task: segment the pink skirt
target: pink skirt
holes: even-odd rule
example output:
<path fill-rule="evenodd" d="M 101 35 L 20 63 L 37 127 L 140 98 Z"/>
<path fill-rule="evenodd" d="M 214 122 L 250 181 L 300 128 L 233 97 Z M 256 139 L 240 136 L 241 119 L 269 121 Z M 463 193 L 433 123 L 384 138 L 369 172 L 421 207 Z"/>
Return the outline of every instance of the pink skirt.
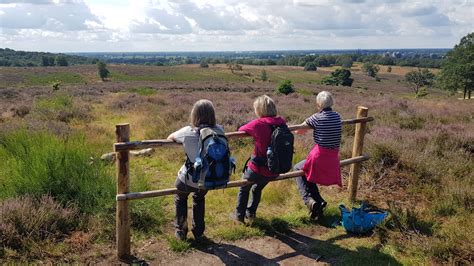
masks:
<path fill-rule="evenodd" d="M 303 170 L 306 176 L 308 182 L 316 183 L 324 186 L 337 185 L 342 187 L 342 183 L 340 169 L 339 149 L 330 149 L 321 147 L 316 143 L 310 152 L 307 157 L 304 165 Z"/>

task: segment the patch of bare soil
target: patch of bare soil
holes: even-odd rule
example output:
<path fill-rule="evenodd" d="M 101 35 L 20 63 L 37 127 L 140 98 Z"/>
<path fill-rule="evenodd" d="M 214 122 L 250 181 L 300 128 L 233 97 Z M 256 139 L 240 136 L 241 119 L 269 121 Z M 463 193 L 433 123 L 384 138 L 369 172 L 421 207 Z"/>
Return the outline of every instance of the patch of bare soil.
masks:
<path fill-rule="evenodd" d="M 131 258 L 127 263 L 136 263 L 144 265 L 230 265 L 322 265 L 337 262 L 336 258 L 327 258 L 313 252 L 312 248 L 318 245 L 333 245 L 329 242 L 318 240 L 315 238 L 331 229 L 321 227 L 311 227 L 283 233 L 275 233 L 275 235 L 241 240 L 233 242 L 224 241 L 220 242 L 216 242 L 209 240 L 203 243 L 193 244 L 193 249 L 185 253 L 176 253 L 170 250 L 168 245 L 165 240 L 148 240 L 139 247 L 132 251 L 136 257 Z M 118 262 L 114 254 L 107 254 L 106 257 L 86 259 L 87 262 L 113 264 Z"/>

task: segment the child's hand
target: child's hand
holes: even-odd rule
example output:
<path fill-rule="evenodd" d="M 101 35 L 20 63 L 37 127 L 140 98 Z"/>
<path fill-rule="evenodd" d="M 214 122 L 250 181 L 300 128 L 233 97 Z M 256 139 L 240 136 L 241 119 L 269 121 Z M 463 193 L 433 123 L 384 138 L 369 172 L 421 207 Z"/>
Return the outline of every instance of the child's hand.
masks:
<path fill-rule="evenodd" d="M 299 129 L 293 132 L 298 135 L 302 135 L 306 133 L 308 129 Z"/>

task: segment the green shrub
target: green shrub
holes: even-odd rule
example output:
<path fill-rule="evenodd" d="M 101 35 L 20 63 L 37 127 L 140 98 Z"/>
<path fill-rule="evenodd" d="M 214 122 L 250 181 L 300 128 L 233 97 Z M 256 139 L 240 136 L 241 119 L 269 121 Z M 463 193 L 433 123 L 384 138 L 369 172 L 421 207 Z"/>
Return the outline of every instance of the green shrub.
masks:
<path fill-rule="evenodd" d="M 371 153 L 370 151 L 371 159 L 372 161 L 376 162 L 376 164 L 381 166 L 384 167 L 389 167 L 395 165 L 399 160 L 399 154 L 393 148 L 386 144 L 374 144 L 371 148 Z"/>
<path fill-rule="evenodd" d="M 282 80 L 277 88 L 277 92 L 287 95 L 292 93 L 295 92 L 292 82 L 289 80 Z"/>
<path fill-rule="evenodd" d="M 321 84 L 326 85 L 340 86 L 338 85 L 346 86 L 352 86 L 353 80 L 354 79 L 350 78 L 351 74 L 350 70 L 346 69 L 336 69 L 335 71 L 330 74 L 330 76 L 327 76 L 322 79 Z"/>
<path fill-rule="evenodd" d="M 422 129 L 424 126 L 425 121 L 423 118 L 415 116 L 410 116 L 412 117 L 404 118 L 400 119 L 399 124 L 400 128 L 403 129 L 408 129 L 413 130 Z"/>
<path fill-rule="evenodd" d="M 313 62 L 309 62 L 305 64 L 304 69 L 306 71 L 316 71 L 317 69 L 317 67 L 315 63 Z"/>
<path fill-rule="evenodd" d="M 368 63 L 364 63 L 364 65 L 362 67 L 362 71 L 366 73 L 367 75 L 375 78 L 379 70 L 379 67 L 370 62 L 366 62 Z"/>
<path fill-rule="evenodd" d="M 41 246 L 41 242 L 46 240 L 50 242 L 61 239 L 73 230 L 78 226 L 78 210 L 73 206 L 63 207 L 49 196 L 44 196 L 38 199 L 28 197 L 22 197 L 9 199 L 0 203 L 0 242 L 2 246 L 15 250 L 24 251 Z"/>
<path fill-rule="evenodd" d="M 61 83 L 61 81 L 57 80 L 53 80 L 55 81 L 51 81 L 50 83 L 53 90 L 54 91 L 55 91 L 59 90 Z"/>
<path fill-rule="evenodd" d="M 0 198 L 7 198 L 28 195 L 39 198 L 46 194 L 50 195 L 57 201 L 65 205 L 72 203 L 76 204 L 81 211 L 91 213 L 113 205 L 115 192 L 115 182 L 111 175 L 100 161 L 91 161 L 92 151 L 87 144 L 84 137 L 80 135 L 73 135 L 62 138 L 43 132 L 28 132 L 24 130 L 0 134 L 0 181 Z"/>
<path fill-rule="evenodd" d="M 260 77 L 262 81 L 267 81 L 268 79 L 267 73 L 266 70 L 263 69 L 261 72 L 261 76 Z"/>

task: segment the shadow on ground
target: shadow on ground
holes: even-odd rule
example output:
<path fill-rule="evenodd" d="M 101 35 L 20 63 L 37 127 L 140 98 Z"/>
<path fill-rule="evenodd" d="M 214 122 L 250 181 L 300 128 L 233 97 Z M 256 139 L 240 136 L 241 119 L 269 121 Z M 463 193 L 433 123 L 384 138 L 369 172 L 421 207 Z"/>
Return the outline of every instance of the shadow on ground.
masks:
<path fill-rule="evenodd" d="M 324 241 L 315 239 L 301 234 L 289 228 L 289 226 L 284 220 L 274 219 L 270 221 L 262 219 L 258 219 L 251 225 L 264 231 L 266 235 L 276 239 L 290 247 L 293 251 L 281 255 L 273 258 L 268 258 L 250 250 L 227 243 L 216 243 L 210 240 L 206 242 L 193 245 L 196 249 L 208 254 L 216 256 L 225 264 L 234 265 L 279 265 L 282 261 L 299 256 L 303 256 L 313 261 L 338 265 L 359 265 L 363 264 L 382 265 L 402 265 L 396 259 L 389 255 L 382 253 L 378 250 L 364 247 L 359 247 L 355 250 L 351 250 L 338 246 L 335 242 L 342 239 L 356 237 L 351 235 L 343 235 Z"/>

